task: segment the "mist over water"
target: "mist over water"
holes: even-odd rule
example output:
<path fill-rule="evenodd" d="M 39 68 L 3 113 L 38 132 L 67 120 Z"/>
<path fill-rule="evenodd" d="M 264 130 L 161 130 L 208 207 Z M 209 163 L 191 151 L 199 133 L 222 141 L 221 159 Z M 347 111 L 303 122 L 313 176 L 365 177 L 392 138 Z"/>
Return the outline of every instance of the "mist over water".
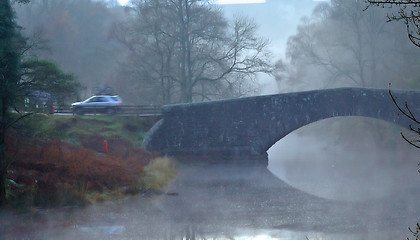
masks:
<path fill-rule="evenodd" d="M 413 225 L 420 213 L 417 204 L 409 201 L 407 194 L 399 199 L 384 198 L 373 201 L 344 201 L 328 199 L 318 192 L 304 191 L 279 179 L 263 166 L 212 164 L 190 164 L 179 164 L 177 178 L 170 184 L 165 193 L 158 195 L 142 195 L 130 197 L 116 202 L 97 203 L 83 208 L 76 207 L 41 211 L 34 213 L 19 215 L 0 214 L 1 225 L 0 232 L 2 239 L 210 239 L 307 239 L 380 239 L 399 239 L 408 236 L 407 227 Z M 288 173 L 284 176 L 293 184 L 294 177 Z"/>
<path fill-rule="evenodd" d="M 354 133 L 359 139 L 357 143 L 347 140 L 345 136 L 334 128 L 334 124 L 346 124 L 340 119 L 329 119 L 302 128 L 290 134 L 278 142 L 268 151 L 269 157 L 269 164 L 268 169 L 275 175 L 284 181 L 301 190 L 328 199 L 350 201 L 361 201 L 374 200 L 397 196 L 411 198 L 415 202 L 419 195 L 419 177 L 417 165 L 420 154 L 417 149 L 411 147 L 397 134 L 389 140 L 391 144 L 378 143 L 369 133 L 375 129 L 366 129 L 367 136 L 359 136 L 361 133 Z M 319 127 L 325 128 L 322 134 L 313 132 Z M 392 124 L 387 123 L 384 125 L 393 128 Z M 372 125 L 376 120 L 370 120 Z M 406 131 L 402 128 L 396 131 Z"/>

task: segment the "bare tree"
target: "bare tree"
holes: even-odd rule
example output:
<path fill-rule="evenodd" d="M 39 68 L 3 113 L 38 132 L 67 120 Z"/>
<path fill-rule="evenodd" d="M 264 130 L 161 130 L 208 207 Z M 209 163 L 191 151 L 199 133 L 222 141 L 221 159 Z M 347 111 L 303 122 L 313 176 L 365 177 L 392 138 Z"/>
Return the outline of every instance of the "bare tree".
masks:
<path fill-rule="evenodd" d="M 420 1 L 416 0 L 384 0 L 380 1 L 376 0 L 366 0 L 367 5 L 366 9 L 372 6 L 378 6 L 383 8 L 387 6 L 391 8 L 396 6 L 397 8 L 396 12 L 393 12 L 388 15 L 388 22 L 394 21 L 398 21 L 403 20 L 406 26 L 408 36 L 410 40 L 415 46 L 420 47 Z"/>
<path fill-rule="evenodd" d="M 393 45 L 393 38 L 388 36 L 394 33 L 393 26 L 387 26 L 382 19 L 387 15 L 382 10 L 378 9 L 363 10 L 365 6 L 363 2 L 355 0 L 332 0 L 331 2 L 318 5 L 311 17 L 304 18 L 298 28 L 297 34 L 289 38 L 287 48 L 287 57 L 290 61 L 289 68 L 284 61 L 281 65 L 286 66 L 285 71 L 290 73 L 290 68 L 295 68 L 312 73 L 307 76 L 308 80 L 314 79 L 314 73 L 328 80 L 318 84 L 326 86 L 336 85 L 343 86 L 382 87 L 388 83 L 383 80 L 382 73 L 390 69 L 386 66 L 393 59 L 384 57 L 386 52 L 390 56 L 390 52 L 382 51 L 386 49 L 398 50 Z M 378 38 L 388 40 L 378 42 Z M 306 76 L 295 76 L 301 79 Z"/>
<path fill-rule="evenodd" d="M 410 40 L 415 46 L 420 47 L 420 1 L 408 0 L 385 0 L 381 1 L 371 0 L 365 0 L 368 4 L 366 9 L 372 6 L 378 6 L 383 8 L 386 6 L 391 7 L 399 7 L 396 14 L 392 13 L 387 16 L 387 22 L 395 21 L 403 20 L 406 26 L 407 33 Z M 411 145 L 417 148 L 420 148 L 420 126 L 420 122 L 416 116 L 412 112 L 406 102 L 403 107 L 397 102 L 390 89 L 390 83 L 389 86 L 389 95 L 391 96 L 392 100 L 400 112 L 418 126 L 414 127 L 410 123 L 409 128 L 417 137 L 412 139 L 406 136 L 401 132 L 402 138 Z M 417 222 L 415 230 L 409 227 L 409 231 L 412 233 L 416 240 L 420 240 L 420 226 Z M 420 170 L 417 171 L 420 173 Z"/>
<path fill-rule="evenodd" d="M 247 80 L 254 79 L 257 72 L 271 73 L 272 69 L 267 49 L 268 41 L 256 36 L 256 25 L 248 19 L 240 18 L 233 23 L 232 30 L 221 12 L 207 1 L 201 0 L 141 0 L 136 2 L 130 24 L 119 24 L 114 30 L 114 36 L 129 49 L 129 55 L 124 66 L 126 75 L 138 82 L 143 83 L 142 88 L 149 88 L 159 92 L 162 103 L 201 101 L 226 96 L 227 92 L 238 94 L 245 92 L 237 89 Z M 242 75 L 242 83 L 238 82 L 238 75 Z"/>
<path fill-rule="evenodd" d="M 391 8 L 398 7 L 397 14 L 393 13 L 388 14 L 387 18 L 387 22 L 403 20 L 406 25 L 408 36 L 410 40 L 415 46 L 420 47 L 420 1 L 410 0 L 385 0 L 381 1 L 373 0 L 365 0 L 368 5 L 366 6 L 365 10 L 372 6 L 376 6 L 384 8 L 386 6 Z M 415 117 L 406 102 L 402 108 L 397 102 L 390 89 L 389 88 L 389 93 L 394 103 L 398 109 L 401 113 L 412 121 L 418 127 L 409 126 L 410 130 L 418 137 L 420 137 L 420 121 Z M 403 139 L 416 148 L 420 148 L 420 139 L 410 139 L 401 132 Z M 417 237 L 418 240 L 418 234 Z"/>
<path fill-rule="evenodd" d="M 391 91 L 390 86 L 388 91 L 390 96 L 393 102 L 397 108 L 403 115 L 409 119 L 415 124 L 420 125 L 420 122 L 410 109 L 407 102 L 406 101 L 403 108 L 400 104 L 399 104 L 394 96 Z M 403 139 L 413 146 L 420 149 L 420 140 L 418 139 L 410 139 L 405 135 L 401 132 L 401 135 Z M 414 133 L 418 136 L 420 136 L 420 127 L 414 127 L 410 123 L 409 127 L 410 131 Z M 391 86 L 391 84 L 388 85 Z"/>

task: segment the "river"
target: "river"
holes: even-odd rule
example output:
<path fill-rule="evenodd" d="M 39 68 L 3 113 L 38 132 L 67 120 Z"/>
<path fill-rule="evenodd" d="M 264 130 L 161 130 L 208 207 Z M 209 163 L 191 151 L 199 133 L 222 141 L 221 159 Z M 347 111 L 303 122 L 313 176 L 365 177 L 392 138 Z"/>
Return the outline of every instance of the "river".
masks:
<path fill-rule="evenodd" d="M 181 164 L 178 169 L 178 176 L 169 186 L 166 193 L 161 195 L 140 195 L 129 197 L 121 201 L 98 203 L 89 206 L 38 211 L 30 214 L 1 214 L 0 239 L 212 239 L 405 239 L 409 234 L 407 227 L 414 226 L 420 215 L 418 203 L 403 196 L 362 201 L 348 201 L 332 200 L 302 191 L 284 182 L 263 166 L 214 165 L 198 164 Z"/>

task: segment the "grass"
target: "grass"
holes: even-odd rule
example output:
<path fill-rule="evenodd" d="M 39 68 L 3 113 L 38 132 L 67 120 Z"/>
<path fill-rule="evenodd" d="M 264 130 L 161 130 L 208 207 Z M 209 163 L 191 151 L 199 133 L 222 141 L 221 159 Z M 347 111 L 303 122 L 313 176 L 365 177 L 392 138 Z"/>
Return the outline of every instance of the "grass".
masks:
<path fill-rule="evenodd" d="M 129 117 L 117 116 L 107 116 L 103 115 L 93 116 L 60 116 L 41 114 L 34 114 L 21 121 L 19 125 L 23 129 L 26 136 L 47 139 L 56 139 L 58 138 L 62 141 L 80 145 L 80 140 L 86 136 L 90 136 L 95 134 L 99 134 L 104 137 L 110 138 L 117 137 L 133 143 L 140 143 L 148 130 L 156 121 L 156 119 L 150 118 Z"/>
<path fill-rule="evenodd" d="M 15 159 L 8 172 L 8 199 L 11 206 L 21 209 L 39 207 L 51 207 L 65 205 L 82 205 L 92 202 L 114 200 L 130 194 L 153 191 L 158 192 L 162 190 L 175 175 L 175 161 L 167 157 L 159 157 L 155 154 L 148 153 L 141 149 L 141 142 L 148 129 L 154 124 L 155 120 L 132 117 L 110 116 L 54 116 L 42 114 L 35 114 L 20 121 L 15 130 L 10 132 L 7 141 L 8 147 L 7 156 Z M 108 141 L 109 152 L 105 154 L 103 146 L 104 139 Z"/>

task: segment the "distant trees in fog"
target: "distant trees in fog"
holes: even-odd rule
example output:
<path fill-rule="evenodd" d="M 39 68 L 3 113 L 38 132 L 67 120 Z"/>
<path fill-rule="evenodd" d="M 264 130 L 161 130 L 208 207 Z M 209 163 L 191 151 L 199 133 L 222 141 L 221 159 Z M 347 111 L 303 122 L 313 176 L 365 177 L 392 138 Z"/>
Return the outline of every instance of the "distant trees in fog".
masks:
<path fill-rule="evenodd" d="M 395 11 L 388 13 L 387 18 L 388 22 L 398 21 L 402 21 L 405 23 L 408 36 L 410 40 L 416 47 L 420 47 L 420 1 L 412 0 L 385 0 L 381 1 L 371 0 L 365 0 L 368 4 L 366 10 L 372 6 L 383 7 L 381 8 L 389 7 Z M 413 146 L 420 149 L 420 138 L 420 121 L 417 116 L 413 115 L 408 104 L 405 104 L 405 109 L 398 104 L 392 94 L 391 89 L 389 93 L 391 97 L 399 111 L 413 122 L 417 127 L 413 127 L 411 124 L 409 127 L 411 131 L 415 134 L 417 138 L 409 139 L 402 133 L 401 134 L 404 139 Z M 415 230 L 410 229 L 416 239 L 420 239 L 420 226 L 418 222 Z"/>
<path fill-rule="evenodd" d="M 260 38 L 256 34 L 256 24 L 246 18 L 238 18 L 232 23 L 228 22 L 220 11 L 206 1 L 198 0 L 142 0 L 136 2 L 129 21 L 116 24 L 112 35 L 129 49 L 127 58 L 123 65 L 122 86 L 131 93 L 150 98 L 163 104 L 182 102 L 204 101 L 214 99 L 242 96 L 256 89 L 253 83 L 256 73 L 270 73 L 272 69 L 267 49 L 268 41 Z"/>
<path fill-rule="evenodd" d="M 40 52 L 40 56 L 52 60 L 65 70 L 74 73 L 87 89 L 86 95 L 93 94 L 94 89 L 103 84 L 111 87 L 128 103 L 168 103 L 201 101 L 246 95 L 254 92 L 258 87 L 255 82 L 256 74 L 260 72 L 269 73 L 272 69 L 267 48 L 268 41 L 256 37 L 256 25 L 249 19 L 241 18 L 232 23 L 227 21 L 222 13 L 206 0 L 144 0 L 134 1 L 133 7 L 122 7 L 112 1 L 69 0 L 33 0 L 23 6 L 15 5 L 19 22 L 24 28 L 26 36 L 36 34 L 44 41 L 50 52 Z"/>
<path fill-rule="evenodd" d="M 310 88 L 311 84 L 322 85 L 326 87 L 353 86 L 386 88 L 389 82 L 400 88 L 420 88 L 420 71 L 419 64 L 420 54 L 404 36 L 404 30 L 398 24 L 386 23 L 387 12 L 391 9 L 375 8 L 370 8 L 364 11 L 367 4 L 363 1 L 333 0 L 329 3 L 320 4 L 313 12 L 312 16 L 304 19 L 299 26 L 297 34 L 289 38 L 287 46 L 287 61 L 281 60 L 277 63 L 278 69 L 276 73 L 276 78 L 281 84 L 285 82 L 298 85 L 302 88 Z"/>
<path fill-rule="evenodd" d="M 30 36 L 35 35 L 44 42 L 44 49 L 48 51 L 41 51 L 37 53 L 39 57 L 55 62 L 58 66 L 66 71 L 74 74 L 82 84 L 86 87 L 87 91 L 86 95 L 92 94 L 92 90 L 100 84 L 107 84 L 112 85 L 116 78 L 121 51 L 118 44 L 109 37 L 111 24 L 123 17 L 123 7 L 107 5 L 106 1 L 76 0 L 32 0 L 27 5 L 14 5 L 17 15 L 17 21 L 23 27 L 23 31 L 26 36 Z"/>

